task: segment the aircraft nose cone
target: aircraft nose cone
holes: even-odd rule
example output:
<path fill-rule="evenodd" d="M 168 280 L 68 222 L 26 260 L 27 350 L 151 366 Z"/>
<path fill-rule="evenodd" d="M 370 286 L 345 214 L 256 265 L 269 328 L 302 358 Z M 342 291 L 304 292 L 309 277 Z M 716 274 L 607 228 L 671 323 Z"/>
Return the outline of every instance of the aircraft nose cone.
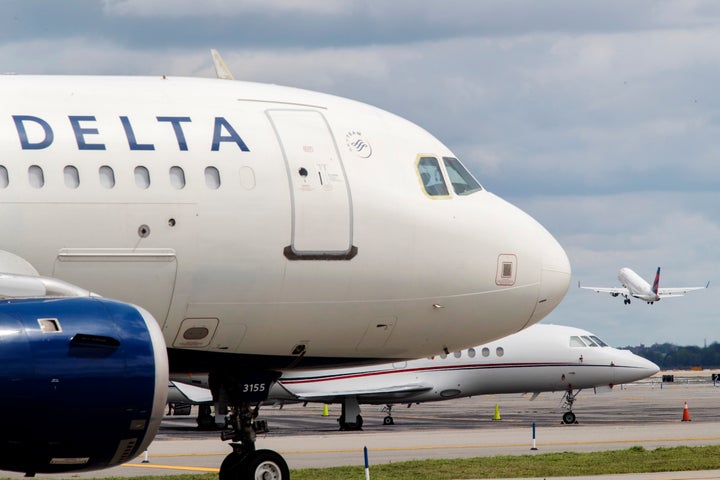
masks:
<path fill-rule="evenodd" d="M 642 361 L 641 369 L 645 373 L 644 378 L 651 376 L 659 372 L 660 370 L 659 366 L 655 364 L 655 363 L 641 357 L 637 357 Z"/>
<path fill-rule="evenodd" d="M 660 368 L 654 363 L 629 351 L 623 351 L 627 356 L 626 362 L 621 362 L 628 366 L 622 369 L 616 373 L 615 383 L 629 383 L 649 377 L 659 372 Z"/>
<path fill-rule="evenodd" d="M 548 232 L 544 230 L 537 237 L 541 258 L 541 279 L 537 306 L 530 320 L 530 324 L 538 322 L 553 310 L 562 300 L 566 294 L 570 285 L 571 271 L 570 263 L 566 252 L 554 237 Z"/>

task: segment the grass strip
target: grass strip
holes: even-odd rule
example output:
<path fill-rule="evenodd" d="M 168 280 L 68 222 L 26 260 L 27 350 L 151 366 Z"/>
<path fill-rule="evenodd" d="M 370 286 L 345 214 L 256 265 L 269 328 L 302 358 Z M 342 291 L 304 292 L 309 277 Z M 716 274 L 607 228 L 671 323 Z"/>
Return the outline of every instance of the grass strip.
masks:
<path fill-rule="evenodd" d="M 625 450 L 580 453 L 568 452 L 513 456 L 503 456 L 402 462 L 387 464 L 371 465 L 370 471 L 372 480 L 445 480 L 524 477 L 528 478 L 612 474 L 623 474 L 674 471 L 710 470 L 720 469 L 720 446 L 659 448 L 647 450 L 639 445 Z M 290 471 L 292 480 L 364 480 L 364 467 L 360 466 L 300 469 Z M 217 473 L 156 476 L 128 477 L 116 477 L 104 480 L 199 480 L 217 480 Z"/>

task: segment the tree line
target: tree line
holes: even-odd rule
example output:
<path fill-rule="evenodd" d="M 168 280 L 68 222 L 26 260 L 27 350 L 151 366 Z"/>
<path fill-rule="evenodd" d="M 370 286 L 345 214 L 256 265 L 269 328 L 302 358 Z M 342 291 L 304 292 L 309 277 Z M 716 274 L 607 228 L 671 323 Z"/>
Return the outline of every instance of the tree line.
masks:
<path fill-rule="evenodd" d="M 639 346 L 628 346 L 624 348 L 657 364 L 662 370 L 683 369 L 690 369 L 694 367 L 699 367 L 703 369 L 715 369 L 720 368 L 720 343 L 715 342 L 704 347 L 692 346 L 680 346 L 669 343 L 657 344 L 650 346 L 641 345 Z"/>

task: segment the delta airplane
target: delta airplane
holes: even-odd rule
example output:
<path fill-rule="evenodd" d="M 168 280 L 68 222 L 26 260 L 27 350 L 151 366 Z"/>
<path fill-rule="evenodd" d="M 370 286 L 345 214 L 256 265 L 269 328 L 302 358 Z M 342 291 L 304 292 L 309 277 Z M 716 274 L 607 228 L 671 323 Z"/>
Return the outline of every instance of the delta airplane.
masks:
<path fill-rule="evenodd" d="M 341 430 L 358 430 L 363 424 L 359 404 L 385 404 L 388 414 L 384 419 L 384 425 L 394 424 L 391 414 L 393 404 L 407 404 L 446 400 L 477 395 L 533 392 L 533 399 L 542 392 L 564 391 L 564 404 L 568 410 L 562 417 L 563 423 L 575 423 L 576 419 L 572 406 L 578 393 L 585 389 L 628 383 L 648 377 L 658 372 L 659 366 L 628 351 L 610 347 L 595 335 L 579 328 L 556 325 L 537 324 L 517 333 L 488 344 L 423 359 L 357 368 L 287 371 L 271 389 L 270 398 L 276 400 L 331 403 L 341 403 L 343 407 L 339 421 Z"/>
<path fill-rule="evenodd" d="M 230 410 L 229 429 L 220 434 L 233 448 L 221 467 L 220 479 L 289 478 L 287 463 L 277 452 L 255 448 L 257 408 L 281 370 L 302 367 L 396 361 L 456 350 L 514 333 L 543 319 L 564 298 L 570 279 L 569 259 L 554 237 L 529 215 L 484 189 L 445 145 L 415 124 L 377 108 L 343 98 L 286 87 L 220 79 L 156 77 L 32 76 L 0 75 L 0 221 L 4 227 L 0 233 L 0 411 L 8 413 L 0 430 L 0 468 L 32 474 L 105 468 L 125 462 L 144 451 L 158 429 L 166 402 L 168 371 L 209 372 L 213 399 Z"/>
<path fill-rule="evenodd" d="M 652 286 L 635 272 L 631 268 L 624 267 L 619 270 L 618 279 L 623 287 L 590 287 L 582 286 L 578 283 L 579 288 L 592 290 L 598 293 L 610 293 L 613 297 L 622 296 L 626 305 L 631 303 L 631 297 L 637 298 L 642 300 L 649 304 L 653 304 L 663 298 L 682 296 L 686 293 L 691 291 L 704 289 L 709 287 L 709 282 L 703 287 L 659 287 L 660 275 L 660 267 L 658 267 L 654 281 Z"/>

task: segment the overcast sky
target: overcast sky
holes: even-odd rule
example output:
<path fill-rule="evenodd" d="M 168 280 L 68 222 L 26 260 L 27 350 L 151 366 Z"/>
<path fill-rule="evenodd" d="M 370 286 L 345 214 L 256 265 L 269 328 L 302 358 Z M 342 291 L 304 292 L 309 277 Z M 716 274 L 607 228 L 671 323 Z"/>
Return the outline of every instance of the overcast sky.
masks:
<path fill-rule="evenodd" d="M 282 84 L 322 91 L 370 103 L 419 123 L 450 147 L 489 190 L 520 206 L 544 224 L 567 250 L 573 269 L 573 283 L 565 300 L 544 322 L 579 326 L 591 330 L 615 346 L 670 342 L 684 345 L 720 342 L 720 64 L 720 3 L 715 0 L 651 1 L 417 0 L 369 1 L 317 0 L 100 0 L 56 1 L 3 0 L 0 18 L 0 72 L 64 74 L 160 74 L 213 77 L 209 48 L 218 48 L 237 79 Z M 711 285 L 709 289 L 650 306 L 638 301 L 626 307 L 621 299 L 577 289 L 577 281 L 594 286 L 618 286 L 617 271 L 626 265 L 651 281 L 657 266 L 663 266 L 661 286 Z"/>

